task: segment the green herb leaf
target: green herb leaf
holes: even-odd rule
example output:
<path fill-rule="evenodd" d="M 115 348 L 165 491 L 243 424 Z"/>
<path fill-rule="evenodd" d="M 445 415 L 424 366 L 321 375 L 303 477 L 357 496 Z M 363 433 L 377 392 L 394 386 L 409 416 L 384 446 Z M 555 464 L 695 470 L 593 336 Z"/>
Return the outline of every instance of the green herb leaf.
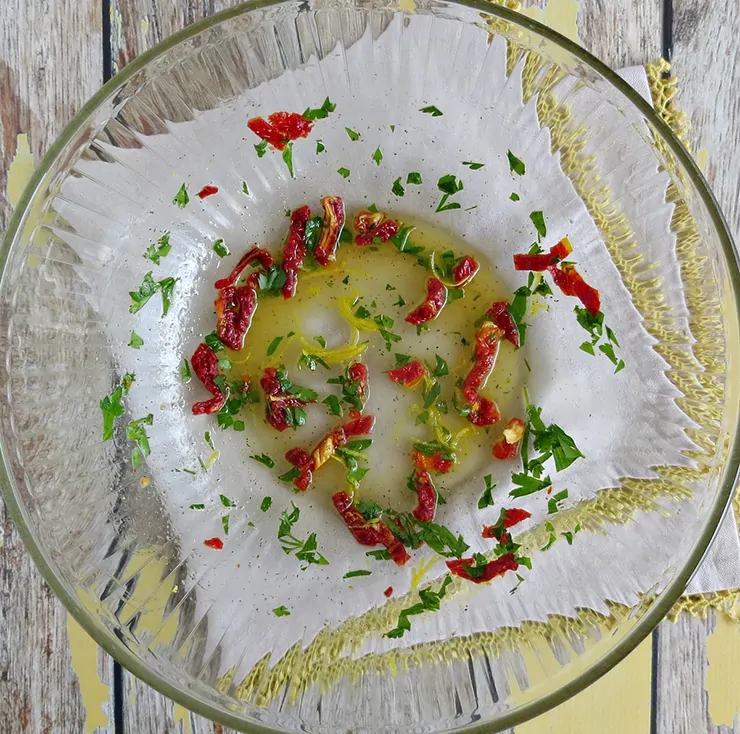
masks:
<path fill-rule="evenodd" d="M 188 509 L 197 510 L 204 510 L 205 508 L 205 504 L 199 503 L 195 503 L 197 504 L 191 504 Z"/>
<path fill-rule="evenodd" d="M 462 557 L 470 547 L 464 540 L 462 535 L 455 536 L 448 528 L 433 522 L 419 523 L 422 539 L 436 552 L 442 556 L 449 558 L 453 557 L 458 559 Z"/>
<path fill-rule="evenodd" d="M 264 156 L 266 152 L 267 146 L 267 141 L 263 140 L 258 144 L 254 144 L 254 148 L 257 154 L 258 158 L 260 158 Z"/>
<path fill-rule="evenodd" d="M 425 397 L 423 408 L 425 410 L 427 410 L 434 405 L 441 392 L 441 387 L 439 383 L 435 382 L 429 390 Z"/>
<path fill-rule="evenodd" d="M 219 495 L 221 503 L 224 507 L 233 508 L 237 506 L 235 502 L 229 498 L 222 494 Z"/>
<path fill-rule="evenodd" d="M 346 579 L 363 576 L 371 575 L 372 572 L 368 570 L 354 570 L 356 571 L 351 571 L 344 574 L 343 578 Z"/>
<path fill-rule="evenodd" d="M 525 164 L 518 158 L 509 150 L 507 152 L 507 156 L 511 172 L 515 173 L 520 176 L 525 175 Z"/>
<path fill-rule="evenodd" d="M 512 482 L 519 487 L 510 491 L 509 494 L 512 497 L 519 497 L 528 495 L 549 488 L 552 483 L 549 476 L 541 480 L 523 473 L 516 473 L 512 475 Z"/>
<path fill-rule="evenodd" d="M 490 473 L 484 477 L 485 485 L 484 491 L 478 501 L 478 509 L 482 509 L 494 505 L 494 499 L 492 493 L 496 486 L 492 481 L 492 475 Z"/>
<path fill-rule="evenodd" d="M 128 346 L 138 350 L 142 346 L 144 345 L 144 340 L 134 331 L 131 332 L 130 340 Z"/>
<path fill-rule="evenodd" d="M 425 114 L 429 114 L 433 117 L 443 116 L 443 114 L 436 106 L 432 105 L 421 108 L 418 110 Z"/>
<path fill-rule="evenodd" d="M 261 503 L 260 508 L 262 512 L 265 512 L 269 510 L 272 504 L 272 498 L 268 496 L 264 497 Z"/>
<path fill-rule="evenodd" d="M 460 180 L 458 181 L 455 175 L 448 174 L 441 177 L 438 181 L 438 189 L 444 193 L 452 195 L 464 189 L 464 183 Z"/>
<path fill-rule="evenodd" d="M 478 170 L 484 167 L 485 164 L 476 162 L 468 161 L 463 161 L 462 164 L 468 167 L 472 170 Z"/>
<path fill-rule="evenodd" d="M 350 176 L 350 171 L 347 167 L 342 167 L 337 170 L 337 173 L 346 179 Z"/>
<path fill-rule="evenodd" d="M 390 553 L 384 549 L 374 550 L 366 552 L 366 556 L 374 558 L 377 560 L 386 560 L 390 561 L 391 559 Z"/>
<path fill-rule="evenodd" d="M 303 113 L 303 117 L 308 120 L 326 119 L 331 112 L 335 111 L 336 107 L 336 104 L 330 101 L 328 96 L 324 101 L 321 107 L 313 109 L 309 108 Z"/>
<path fill-rule="evenodd" d="M 129 308 L 129 312 L 133 314 L 138 312 L 151 298 L 159 289 L 159 284 L 153 280 L 151 271 L 146 274 L 137 292 L 129 292 L 132 303 Z"/>
<path fill-rule="evenodd" d="M 281 481 L 291 483 L 300 476 L 301 473 L 299 467 L 292 467 L 289 471 L 283 474 L 278 477 Z"/>
<path fill-rule="evenodd" d="M 392 192 L 395 196 L 399 197 L 403 197 L 405 194 L 405 190 L 401 182 L 401 177 L 398 177 L 394 182 L 392 186 Z"/>
<path fill-rule="evenodd" d="M 225 536 L 228 536 L 229 533 L 230 517 L 229 515 L 225 515 L 221 517 L 223 531 Z"/>
<path fill-rule="evenodd" d="M 171 202 L 176 205 L 180 208 L 185 208 L 188 204 L 190 200 L 187 188 L 187 185 L 183 183 L 175 196 Z"/>
<path fill-rule="evenodd" d="M 182 364 L 180 368 L 180 376 L 182 381 L 186 383 L 190 381 L 191 377 L 191 370 L 189 362 L 185 357 Z"/>
<path fill-rule="evenodd" d="M 405 366 L 412 360 L 411 356 L 397 353 L 396 352 L 395 357 L 396 365 L 395 363 L 396 368 Z"/>
<path fill-rule="evenodd" d="M 289 141 L 286 145 L 281 154 L 283 160 L 287 167 L 289 174 L 291 178 L 295 178 L 293 163 L 293 141 Z"/>
<path fill-rule="evenodd" d="M 356 141 L 360 139 L 360 134 L 347 127 L 345 127 L 345 129 L 351 141 Z"/>
<path fill-rule="evenodd" d="M 274 468 L 275 464 L 274 460 L 268 455 L 263 453 L 258 455 L 251 455 L 250 458 L 258 462 L 263 464 L 269 468 Z"/>
<path fill-rule="evenodd" d="M 275 290 L 275 291 L 279 290 L 285 285 L 287 278 L 285 270 L 279 266 L 274 266 L 267 274 L 263 273 L 259 273 L 258 278 L 258 284 L 261 291 L 265 292 Z"/>
<path fill-rule="evenodd" d="M 282 336 L 278 336 L 273 339 L 269 345 L 267 351 L 267 356 L 272 356 L 275 352 L 282 341 L 284 337 Z"/>
<path fill-rule="evenodd" d="M 378 146 L 372 156 L 372 160 L 379 166 L 381 162 L 383 159 L 383 155 L 381 150 Z"/>
<path fill-rule="evenodd" d="M 400 307 L 404 307 L 406 305 L 406 301 L 404 300 L 402 296 L 399 295 L 398 299 L 393 305 L 400 308 Z"/>
<path fill-rule="evenodd" d="M 321 140 L 317 140 L 316 145 L 316 154 L 318 154 L 325 151 L 326 150 L 325 146 Z"/>
<path fill-rule="evenodd" d="M 170 239 L 170 232 L 165 232 L 159 239 L 156 244 L 153 244 L 148 247 L 143 256 L 158 265 L 160 264 L 160 259 L 167 256 L 171 250 Z"/>
<path fill-rule="evenodd" d="M 142 418 L 129 422 L 126 428 L 127 439 L 136 442 L 139 451 L 145 456 L 149 456 L 151 452 L 148 438 L 145 427 L 146 425 L 153 426 L 153 414 L 149 414 Z"/>
<path fill-rule="evenodd" d="M 420 602 L 401 611 L 395 628 L 386 633 L 385 636 L 391 638 L 399 638 L 411 629 L 410 616 L 421 614 L 427 611 L 437 611 L 440 607 L 440 601 L 445 595 L 448 586 L 452 580 L 451 576 L 447 574 L 436 593 L 431 588 L 419 591 Z"/>
<path fill-rule="evenodd" d="M 158 285 L 161 291 L 162 299 L 162 317 L 166 316 L 171 305 L 171 300 L 175 285 L 179 279 L 168 277 L 158 282 Z"/>
<path fill-rule="evenodd" d="M 207 346 L 215 353 L 216 353 L 225 349 L 225 345 L 217 335 L 215 331 L 206 336 L 204 340 Z"/>
<path fill-rule="evenodd" d="M 320 401 L 329 408 L 329 414 L 334 416 L 341 417 L 343 414 L 342 408 L 339 400 L 337 396 L 333 395 L 328 395 L 324 400 Z"/>
<path fill-rule="evenodd" d="M 223 258 L 231 254 L 228 248 L 224 244 L 222 238 L 215 241 L 212 249 L 219 257 Z"/>
<path fill-rule="evenodd" d="M 510 200 L 515 201 L 515 202 L 520 200 L 520 198 L 518 194 L 514 192 L 513 191 L 510 195 Z"/>
<path fill-rule="evenodd" d="M 288 608 L 282 605 L 272 610 L 275 615 L 279 617 L 285 616 L 289 616 L 291 613 Z"/>
<path fill-rule="evenodd" d="M 421 174 L 418 172 L 411 172 L 407 174 L 406 184 L 421 185 L 423 182 Z"/>
<path fill-rule="evenodd" d="M 435 354 L 435 365 L 432 371 L 432 376 L 437 377 L 447 375 L 449 374 L 449 370 L 447 362 L 437 354 Z"/>
<path fill-rule="evenodd" d="M 242 190 L 245 195 L 249 195 L 250 192 L 249 191 L 246 181 L 242 181 Z"/>
<path fill-rule="evenodd" d="M 547 232 L 546 225 L 544 220 L 544 216 L 542 211 L 534 211 L 530 213 L 530 218 L 534 225 L 536 229 L 540 240 L 546 236 Z"/>
<path fill-rule="evenodd" d="M 208 446 L 213 450 L 215 450 L 215 449 L 210 432 L 206 431 L 204 434 L 204 439 Z"/>

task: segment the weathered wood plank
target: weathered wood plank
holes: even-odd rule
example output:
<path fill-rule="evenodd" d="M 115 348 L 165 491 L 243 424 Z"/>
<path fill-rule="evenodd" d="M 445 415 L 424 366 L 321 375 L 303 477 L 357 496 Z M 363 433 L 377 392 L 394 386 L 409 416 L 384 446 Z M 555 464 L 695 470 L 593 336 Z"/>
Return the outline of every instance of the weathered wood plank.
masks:
<path fill-rule="evenodd" d="M 100 650 L 72 620 L 38 573 L 0 502 L 0 709 L 2 716 L 1 730 L 30 734 L 64 732 L 113 732 L 111 690 L 112 660 Z M 42 0 L 4 0 L 0 5 L 0 233 L 6 228 L 14 203 L 31 170 L 55 136 L 102 81 L 102 18 L 99 0 L 79 0 L 73 3 L 46 2 Z"/>

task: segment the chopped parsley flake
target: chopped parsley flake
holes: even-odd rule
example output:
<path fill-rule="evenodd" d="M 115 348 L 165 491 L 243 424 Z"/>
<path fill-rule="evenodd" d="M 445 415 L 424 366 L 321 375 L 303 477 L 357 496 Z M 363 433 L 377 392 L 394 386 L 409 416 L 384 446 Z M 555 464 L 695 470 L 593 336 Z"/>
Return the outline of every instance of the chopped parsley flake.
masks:
<path fill-rule="evenodd" d="M 189 362 L 185 357 L 182 364 L 180 368 L 180 376 L 182 381 L 186 383 L 190 381 L 191 377 L 191 370 Z"/>
<path fill-rule="evenodd" d="M 449 370 L 447 362 L 437 354 L 435 354 L 435 365 L 432 371 L 432 375 L 435 377 L 443 376 L 449 374 Z"/>
<path fill-rule="evenodd" d="M 197 510 L 204 510 L 205 508 L 205 504 L 199 503 L 195 503 L 197 504 L 191 504 L 188 509 Z"/>
<path fill-rule="evenodd" d="M 421 174 L 418 172 L 410 172 L 407 176 L 406 184 L 421 185 L 423 182 Z"/>
<path fill-rule="evenodd" d="M 477 162 L 467 161 L 463 161 L 462 164 L 470 168 L 470 170 L 478 170 L 484 167 L 485 164 Z"/>
<path fill-rule="evenodd" d="M 392 192 L 395 196 L 399 197 L 403 197 L 405 194 L 405 190 L 401 182 L 401 177 L 398 177 L 394 182 L 392 186 Z"/>
<path fill-rule="evenodd" d="M 381 150 L 378 146 L 372 156 L 372 160 L 379 166 L 383 159 L 383 155 Z"/>
<path fill-rule="evenodd" d="M 222 494 L 219 495 L 221 503 L 224 507 L 233 508 L 237 506 L 235 501 L 234 501 Z"/>
<path fill-rule="evenodd" d="M 219 257 L 223 258 L 231 254 L 228 248 L 223 244 L 223 239 L 219 239 L 215 241 L 212 249 Z"/>
<path fill-rule="evenodd" d="M 344 414 L 338 397 L 334 395 L 329 395 L 324 400 L 320 401 L 327 406 L 329 414 L 335 416 L 340 417 Z"/>
<path fill-rule="evenodd" d="M 305 541 L 298 540 L 293 534 L 293 527 L 297 522 L 300 516 L 300 509 L 292 502 L 292 508 L 290 512 L 286 511 L 282 512 L 278 533 L 278 538 L 285 553 L 289 554 L 294 551 L 296 558 L 309 564 L 328 565 L 328 561 L 317 549 L 316 533 L 311 533 Z"/>
<path fill-rule="evenodd" d="M 272 610 L 275 615 L 279 617 L 286 616 L 290 616 L 291 612 L 283 605 L 280 606 Z"/>
<path fill-rule="evenodd" d="M 153 426 L 153 414 L 149 414 L 142 418 L 129 422 L 126 428 L 127 439 L 136 442 L 137 446 L 132 452 L 132 461 L 135 468 L 140 465 L 142 456 L 149 456 L 151 452 L 148 436 L 145 427 L 146 425 Z"/>
<path fill-rule="evenodd" d="M 272 504 L 272 498 L 269 496 L 265 496 L 260 504 L 260 508 L 262 512 L 267 512 L 270 508 Z"/>
<path fill-rule="evenodd" d="M 345 129 L 351 141 L 356 141 L 360 139 L 360 134 L 347 127 L 345 127 Z"/>
<path fill-rule="evenodd" d="M 225 349 L 225 345 L 217 335 L 215 331 L 206 336 L 204 340 L 206 344 L 212 351 L 216 353 Z"/>
<path fill-rule="evenodd" d="M 295 178 L 293 163 L 293 143 L 291 140 L 285 147 L 282 152 L 282 158 L 288 169 L 289 174 L 291 178 Z"/>
<path fill-rule="evenodd" d="M 224 515 L 221 519 L 222 523 L 222 527 L 225 535 L 228 536 L 229 532 L 230 520 L 230 516 L 228 515 Z"/>
<path fill-rule="evenodd" d="M 337 170 L 337 173 L 346 179 L 350 176 L 350 171 L 348 168 L 342 167 Z"/>
<path fill-rule="evenodd" d="M 128 346 L 138 350 L 142 346 L 144 345 L 144 340 L 134 331 L 131 332 L 130 340 Z"/>
<path fill-rule="evenodd" d="M 283 340 L 284 336 L 277 336 L 272 340 L 267 349 L 267 356 L 272 356 L 276 351 L 279 345 Z"/>
<path fill-rule="evenodd" d="M 348 579 L 356 577 L 365 576 L 371 575 L 372 572 L 368 570 L 354 570 L 356 571 L 351 571 L 344 574 L 343 578 Z"/>
<path fill-rule="evenodd" d="M 265 155 L 267 147 L 267 141 L 263 140 L 258 144 L 253 144 L 258 157 L 259 159 Z"/>
<path fill-rule="evenodd" d="M 538 235 L 538 240 L 540 240 L 546 236 L 547 232 L 546 224 L 545 224 L 543 212 L 541 211 L 534 211 L 530 213 L 530 218 L 534 225 L 537 231 Z"/>
<path fill-rule="evenodd" d="M 418 110 L 425 114 L 429 114 L 434 117 L 442 116 L 443 114 L 436 106 L 432 105 L 421 108 Z"/>
<path fill-rule="evenodd" d="M 520 176 L 524 175 L 526 169 L 524 163 L 509 150 L 507 152 L 507 156 L 511 172 L 515 173 Z"/>
<path fill-rule="evenodd" d="M 564 489 L 554 495 L 548 499 L 548 514 L 555 514 L 560 510 L 559 503 L 563 501 L 568 498 L 568 490 Z"/>
<path fill-rule="evenodd" d="M 435 211 L 435 213 L 461 208 L 460 204 L 456 202 L 447 203 L 449 198 L 465 188 L 462 180 L 457 180 L 456 176 L 452 174 L 448 174 L 441 177 L 438 181 L 438 188 L 443 194 L 442 198 Z"/>
<path fill-rule="evenodd" d="M 124 415 L 124 410 L 122 398 L 127 395 L 131 385 L 135 379 L 135 375 L 131 373 L 126 373 L 123 378 L 120 385 L 109 395 L 100 400 L 100 406 L 103 416 L 103 442 L 112 439 L 113 435 L 113 428 L 116 418 Z"/>
<path fill-rule="evenodd" d="M 321 107 L 313 109 L 309 108 L 303 113 L 303 117 L 308 120 L 326 119 L 331 112 L 335 111 L 336 107 L 336 104 L 331 102 L 328 96 L 324 101 Z"/>
<path fill-rule="evenodd" d="M 165 232 L 156 243 L 149 246 L 143 255 L 144 258 L 148 259 L 158 265 L 160 264 L 160 259 L 166 257 L 171 250 L 170 239 L 170 232 Z"/>
<path fill-rule="evenodd" d="M 375 550 L 366 552 L 366 556 L 374 558 L 377 560 L 391 560 L 390 554 L 387 550 L 383 549 Z"/>
<path fill-rule="evenodd" d="M 190 200 L 187 188 L 187 185 L 183 183 L 175 196 L 171 202 L 176 205 L 180 208 L 185 208 L 188 204 Z"/>
<path fill-rule="evenodd" d="M 518 194 L 514 192 L 512 192 L 509 198 L 513 201 L 515 201 L 515 202 L 520 200 L 520 198 Z"/>
<path fill-rule="evenodd" d="M 325 146 L 321 140 L 317 140 L 316 145 L 316 154 L 318 154 L 325 151 L 326 150 Z"/>
<path fill-rule="evenodd" d="M 492 481 L 492 475 L 490 474 L 484 476 L 485 487 L 484 491 L 478 501 L 478 509 L 482 509 L 494 505 L 494 501 L 492 493 L 496 486 Z"/>
<path fill-rule="evenodd" d="M 213 450 L 215 450 L 215 449 L 210 432 L 206 431 L 204 434 L 204 439 L 208 446 Z"/>
<path fill-rule="evenodd" d="M 250 458 L 258 462 L 263 464 L 269 468 L 274 468 L 275 464 L 274 460 L 268 455 L 263 453 L 258 455 L 251 455 Z"/>
<path fill-rule="evenodd" d="M 430 588 L 419 591 L 419 597 L 420 601 L 412 606 L 402 610 L 399 615 L 396 627 L 385 634 L 386 637 L 393 638 L 399 638 L 411 629 L 410 616 L 421 614 L 428 611 L 437 611 L 440 607 L 440 601 L 445 595 L 448 586 L 452 580 L 451 576 L 447 574 L 436 592 Z"/>
<path fill-rule="evenodd" d="M 242 190 L 245 195 L 249 195 L 250 193 L 246 181 L 242 181 Z"/>

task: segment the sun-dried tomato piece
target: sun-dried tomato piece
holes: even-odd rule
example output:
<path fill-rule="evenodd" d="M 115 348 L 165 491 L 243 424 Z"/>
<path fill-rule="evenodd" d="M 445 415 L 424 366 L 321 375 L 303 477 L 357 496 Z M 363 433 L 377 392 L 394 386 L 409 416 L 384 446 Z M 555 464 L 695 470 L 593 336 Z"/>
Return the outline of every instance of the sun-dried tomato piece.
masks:
<path fill-rule="evenodd" d="M 197 195 L 201 200 L 207 197 L 215 194 L 219 191 L 218 187 L 211 185 L 205 185 Z"/>
<path fill-rule="evenodd" d="M 511 508 L 502 512 L 502 516 L 496 525 L 489 526 L 483 525 L 482 537 L 489 539 L 498 539 L 501 544 L 506 545 L 510 539 L 509 533 L 501 533 L 501 528 L 510 528 L 531 517 L 531 513 L 525 510 L 518 508 Z"/>
<path fill-rule="evenodd" d="M 296 488 L 301 491 L 306 491 L 312 482 L 313 473 L 323 465 L 341 448 L 347 443 L 350 438 L 371 434 L 375 421 L 374 416 L 359 416 L 348 422 L 334 429 L 321 440 L 311 454 L 300 448 L 291 449 L 286 454 L 287 461 L 299 469 L 301 473 L 294 481 Z"/>
<path fill-rule="evenodd" d="M 531 517 L 531 513 L 525 510 L 518 508 L 511 508 L 506 510 L 504 522 L 504 527 L 510 528 Z"/>
<path fill-rule="evenodd" d="M 449 472 L 454 464 L 452 460 L 443 458 L 440 452 L 436 452 L 431 455 L 424 457 L 425 461 L 427 467 L 432 469 L 437 473 L 444 474 Z"/>
<path fill-rule="evenodd" d="M 282 288 L 282 294 L 285 300 L 295 296 L 298 279 L 298 270 L 302 267 L 306 252 L 305 234 L 307 221 L 311 216 L 310 207 L 306 205 L 295 210 L 291 214 L 289 232 L 283 250 L 283 265 L 286 275 L 286 281 Z"/>
<path fill-rule="evenodd" d="M 504 333 L 504 337 L 516 347 L 520 347 L 520 341 L 519 332 L 513 318 L 507 309 L 509 304 L 504 300 L 499 302 L 494 302 L 491 307 L 486 313 L 486 317 L 492 320 Z"/>
<path fill-rule="evenodd" d="M 417 491 L 418 503 L 416 508 L 413 512 L 413 516 L 421 522 L 426 522 L 433 521 L 436 513 L 438 496 L 427 467 L 426 457 L 418 452 L 413 452 L 412 457 L 415 469 L 414 474 L 414 485 Z"/>
<path fill-rule="evenodd" d="M 545 271 L 552 265 L 556 264 L 565 258 L 572 252 L 572 248 L 568 239 L 564 238 L 548 251 L 548 253 L 524 254 L 516 254 L 513 256 L 515 269 L 518 271 Z"/>
<path fill-rule="evenodd" d="M 364 210 L 357 215 L 354 222 L 356 233 L 355 240 L 355 244 L 359 246 L 366 246 L 376 244 L 382 244 L 387 242 L 399 232 L 400 224 L 395 220 L 389 219 L 385 213 L 381 212 L 372 212 Z"/>
<path fill-rule="evenodd" d="M 219 550 L 223 549 L 224 545 L 223 541 L 219 537 L 215 537 L 204 541 L 204 545 L 213 549 Z"/>
<path fill-rule="evenodd" d="M 430 278 L 427 283 L 427 296 L 425 301 L 418 307 L 406 316 L 405 321 L 416 326 L 424 324 L 436 318 L 444 307 L 447 301 L 448 292 L 446 287 L 441 281 L 436 278 Z"/>
<path fill-rule="evenodd" d="M 347 371 L 347 375 L 349 382 L 345 387 L 346 390 L 355 391 L 364 407 L 369 395 L 368 374 L 366 366 L 359 362 L 351 364 Z"/>
<path fill-rule="evenodd" d="M 325 266 L 336 259 L 336 253 L 339 243 L 339 239 L 345 224 L 345 212 L 343 200 L 338 196 L 326 196 L 320 200 L 324 210 L 323 225 L 318 243 L 314 251 L 314 257 L 320 265 Z"/>
<path fill-rule="evenodd" d="M 205 387 L 214 397 L 206 401 L 196 403 L 191 407 L 194 415 L 210 414 L 218 412 L 223 406 L 227 398 L 213 381 L 220 373 L 217 356 L 206 343 L 201 343 L 196 350 L 191 359 L 192 369 Z"/>
<path fill-rule="evenodd" d="M 269 252 L 258 247 L 254 246 L 245 253 L 232 271 L 228 277 L 216 281 L 214 285 L 216 289 L 222 289 L 235 284 L 243 270 L 254 260 L 258 260 L 260 264 L 265 271 L 269 271 L 274 265 L 274 261 Z"/>
<path fill-rule="evenodd" d="M 458 260 L 454 266 L 452 272 L 452 282 L 457 287 L 463 287 L 470 283 L 481 267 L 478 262 L 471 256 L 465 256 Z"/>
<path fill-rule="evenodd" d="M 476 341 L 473 366 L 463 382 L 462 391 L 468 410 L 467 417 L 470 422 L 478 426 L 486 426 L 491 425 L 500 419 L 500 414 L 495 403 L 479 395 L 479 391 L 484 387 L 495 365 L 503 332 L 500 328 L 490 321 L 485 321 L 480 328 L 476 336 Z"/>
<path fill-rule="evenodd" d="M 313 123 L 297 113 L 277 112 L 270 115 L 268 121 L 260 117 L 250 119 L 247 124 L 248 128 L 262 139 L 279 150 L 283 150 L 289 141 L 307 137 L 312 129 Z"/>
<path fill-rule="evenodd" d="M 296 428 L 295 423 L 290 420 L 290 408 L 304 407 L 309 404 L 315 402 L 315 399 L 305 400 L 285 390 L 280 378 L 279 370 L 275 368 L 266 368 L 260 382 L 262 388 L 266 396 L 266 418 L 269 424 L 279 431 L 283 431 L 290 427 Z"/>
<path fill-rule="evenodd" d="M 390 586 L 383 592 L 386 597 L 390 597 L 392 595 L 393 591 L 393 587 L 391 586 Z"/>
<path fill-rule="evenodd" d="M 578 297 L 588 312 L 594 316 L 598 315 L 600 308 L 600 296 L 599 291 L 586 283 L 577 271 L 576 266 L 568 263 L 563 263 L 560 267 L 552 266 L 548 267 L 548 272 L 550 272 L 555 283 L 565 295 L 574 296 Z"/>
<path fill-rule="evenodd" d="M 494 444 L 492 452 L 495 457 L 502 460 L 514 458 L 518 454 L 521 442 L 525 432 L 525 422 L 518 418 L 513 418 L 507 424 L 504 429 L 502 438 Z"/>
<path fill-rule="evenodd" d="M 412 361 L 405 365 L 388 371 L 388 376 L 391 381 L 406 388 L 414 388 L 427 374 L 427 369 L 420 361 Z"/>
<path fill-rule="evenodd" d="M 410 558 L 403 545 L 393 534 L 386 524 L 381 521 L 368 522 L 360 512 L 354 508 L 350 495 L 342 491 L 333 495 L 332 500 L 348 528 L 359 544 L 368 546 L 383 545 L 388 551 L 393 561 L 400 566 L 404 565 Z"/>
<path fill-rule="evenodd" d="M 226 346 L 235 351 L 240 351 L 243 346 L 244 338 L 250 327 L 258 304 L 256 291 L 249 284 L 235 288 L 230 285 L 222 289 L 214 303 L 217 315 L 217 335 Z"/>
<path fill-rule="evenodd" d="M 476 565 L 474 560 L 471 558 L 447 561 L 446 564 L 451 573 L 465 579 L 477 584 L 487 582 L 498 576 L 502 576 L 508 571 L 516 571 L 519 565 L 516 560 L 514 554 L 509 553 L 489 562 L 478 576 L 471 576 L 467 568 Z"/>

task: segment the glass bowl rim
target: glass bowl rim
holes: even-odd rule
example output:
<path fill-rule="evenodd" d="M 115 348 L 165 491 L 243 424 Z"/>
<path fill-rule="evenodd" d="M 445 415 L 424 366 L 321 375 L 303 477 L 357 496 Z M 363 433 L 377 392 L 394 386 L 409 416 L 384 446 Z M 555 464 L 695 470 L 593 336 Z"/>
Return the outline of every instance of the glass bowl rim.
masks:
<path fill-rule="evenodd" d="M 555 707 L 578 693 L 605 674 L 638 646 L 672 608 L 701 562 L 726 512 L 730 511 L 732 495 L 740 466 L 740 431 L 736 430 L 723 470 L 720 488 L 709 512 L 700 538 L 673 579 L 646 612 L 615 646 L 572 680 L 546 695 L 498 715 L 495 719 L 471 724 L 455 729 L 470 734 L 483 734 L 495 726 L 500 730 L 517 726 Z M 15 526 L 27 550 L 45 580 L 73 617 L 96 642 L 121 665 L 160 693 L 198 714 L 235 729 L 255 734 L 274 734 L 277 730 L 255 722 L 246 722 L 153 671 L 91 613 L 55 574 L 53 563 L 25 519 L 25 512 L 18 499 L 14 478 L 9 472 L 8 448 L 0 431 L 0 492 Z M 727 223 L 707 182 L 694 160 L 670 127 L 646 100 L 615 72 L 588 51 L 556 31 L 520 13 L 486 0 L 443 0 L 447 3 L 470 9 L 509 22 L 556 44 L 605 79 L 633 105 L 662 138 L 696 189 L 719 238 L 733 292 L 735 311 L 740 321 L 740 271 L 738 253 Z M 50 171 L 88 121 L 132 77 L 174 47 L 223 22 L 257 10 L 287 4 L 295 0 L 251 0 L 238 6 L 223 10 L 182 29 L 138 56 L 110 79 L 85 103 L 48 149 L 24 190 L 11 219 L 0 249 L 0 292 L 7 277 L 6 267 L 11 247 L 23 231 L 30 206 Z M 364 0 L 343 3 L 349 9 L 363 9 Z"/>

